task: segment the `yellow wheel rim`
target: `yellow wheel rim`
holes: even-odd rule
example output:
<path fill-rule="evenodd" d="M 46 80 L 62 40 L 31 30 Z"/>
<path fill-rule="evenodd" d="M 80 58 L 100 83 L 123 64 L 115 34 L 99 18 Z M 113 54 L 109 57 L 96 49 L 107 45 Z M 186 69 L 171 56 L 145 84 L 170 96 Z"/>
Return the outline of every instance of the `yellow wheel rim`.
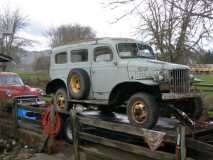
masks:
<path fill-rule="evenodd" d="M 138 123 L 142 124 L 147 120 L 148 116 L 148 112 L 147 112 L 145 103 L 142 101 L 137 101 L 133 104 L 132 109 L 132 115 L 135 121 Z"/>
<path fill-rule="evenodd" d="M 80 91 L 80 78 L 77 74 L 73 74 L 71 77 L 70 86 L 71 90 L 75 93 L 79 93 Z"/>

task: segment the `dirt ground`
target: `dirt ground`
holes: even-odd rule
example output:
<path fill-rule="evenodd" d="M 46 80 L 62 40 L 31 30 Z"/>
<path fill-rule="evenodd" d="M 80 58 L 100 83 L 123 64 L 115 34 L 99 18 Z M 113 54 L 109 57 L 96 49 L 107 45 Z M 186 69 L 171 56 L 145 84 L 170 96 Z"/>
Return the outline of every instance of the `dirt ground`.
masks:
<path fill-rule="evenodd" d="M 73 153 L 72 145 L 68 144 L 63 144 L 56 146 L 53 154 L 42 153 L 38 153 L 36 148 L 31 148 L 27 145 L 23 144 L 16 140 L 12 139 L 0 138 L 0 160 L 74 160 Z M 82 160 L 84 160 L 83 158 L 82 156 Z"/>

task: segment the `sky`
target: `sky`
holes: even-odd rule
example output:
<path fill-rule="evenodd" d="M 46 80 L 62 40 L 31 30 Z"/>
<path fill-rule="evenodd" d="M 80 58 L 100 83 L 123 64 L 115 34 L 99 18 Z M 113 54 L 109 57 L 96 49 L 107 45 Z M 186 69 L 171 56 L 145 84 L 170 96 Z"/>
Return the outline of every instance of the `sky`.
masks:
<path fill-rule="evenodd" d="M 136 32 L 135 28 L 137 25 L 137 21 L 131 17 L 127 17 L 123 19 L 117 23 L 112 23 L 115 19 L 120 16 L 122 12 L 118 10 L 111 10 L 110 8 L 103 4 L 104 0 L 0 0 L 0 11 L 3 7 L 8 6 L 13 9 L 18 8 L 22 14 L 28 16 L 30 24 L 26 29 L 19 34 L 24 37 L 37 41 L 37 42 L 33 47 L 29 47 L 26 49 L 33 50 L 41 50 L 48 49 L 48 41 L 44 34 L 47 29 L 51 27 L 56 27 L 63 24 L 76 24 L 87 25 L 91 27 L 96 31 L 97 37 L 123 37 L 136 38 Z"/>

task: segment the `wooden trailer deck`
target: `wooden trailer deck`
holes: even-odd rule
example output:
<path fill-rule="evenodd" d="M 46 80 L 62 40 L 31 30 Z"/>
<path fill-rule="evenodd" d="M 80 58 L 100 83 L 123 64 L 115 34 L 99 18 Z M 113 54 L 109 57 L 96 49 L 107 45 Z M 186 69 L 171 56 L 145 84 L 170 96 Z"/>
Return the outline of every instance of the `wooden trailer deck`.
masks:
<path fill-rule="evenodd" d="M 207 126 L 196 129 L 192 129 L 186 126 L 183 126 L 177 119 L 160 118 L 155 128 L 151 130 L 137 127 L 130 125 L 126 115 L 116 113 L 104 114 L 98 111 L 85 111 L 77 114 L 76 110 L 71 110 L 69 115 L 72 120 L 73 136 L 73 149 L 74 147 L 75 160 L 81 160 L 80 153 L 84 153 L 87 160 L 96 159 L 136 160 L 139 159 L 161 159 L 165 160 L 174 159 L 180 160 L 187 159 L 213 159 L 213 127 L 210 122 Z M 13 134 L 22 138 L 31 138 L 35 136 L 44 141 L 42 143 L 46 140 L 42 133 L 41 120 L 31 120 L 17 117 L 17 108 L 24 108 L 37 113 L 43 113 L 47 108 L 43 106 L 37 107 L 33 107 L 28 104 L 17 104 L 11 109 L 13 110 L 11 115 L 3 113 L 0 117 L 0 126 L 6 126 L 11 128 L 10 134 Z M 35 140 L 28 140 L 31 144 L 35 144 Z M 73 150 L 70 149 L 71 153 Z"/>

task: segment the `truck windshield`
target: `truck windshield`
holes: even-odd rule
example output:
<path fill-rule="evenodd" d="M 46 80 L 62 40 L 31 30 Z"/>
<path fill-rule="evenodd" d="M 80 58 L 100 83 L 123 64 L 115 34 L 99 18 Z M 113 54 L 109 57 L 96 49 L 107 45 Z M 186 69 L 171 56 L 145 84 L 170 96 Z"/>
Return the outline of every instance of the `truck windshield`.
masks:
<path fill-rule="evenodd" d="M 117 46 L 119 56 L 122 58 L 147 58 L 154 59 L 155 57 L 153 51 L 151 47 L 147 45 L 136 43 L 119 43 Z"/>

